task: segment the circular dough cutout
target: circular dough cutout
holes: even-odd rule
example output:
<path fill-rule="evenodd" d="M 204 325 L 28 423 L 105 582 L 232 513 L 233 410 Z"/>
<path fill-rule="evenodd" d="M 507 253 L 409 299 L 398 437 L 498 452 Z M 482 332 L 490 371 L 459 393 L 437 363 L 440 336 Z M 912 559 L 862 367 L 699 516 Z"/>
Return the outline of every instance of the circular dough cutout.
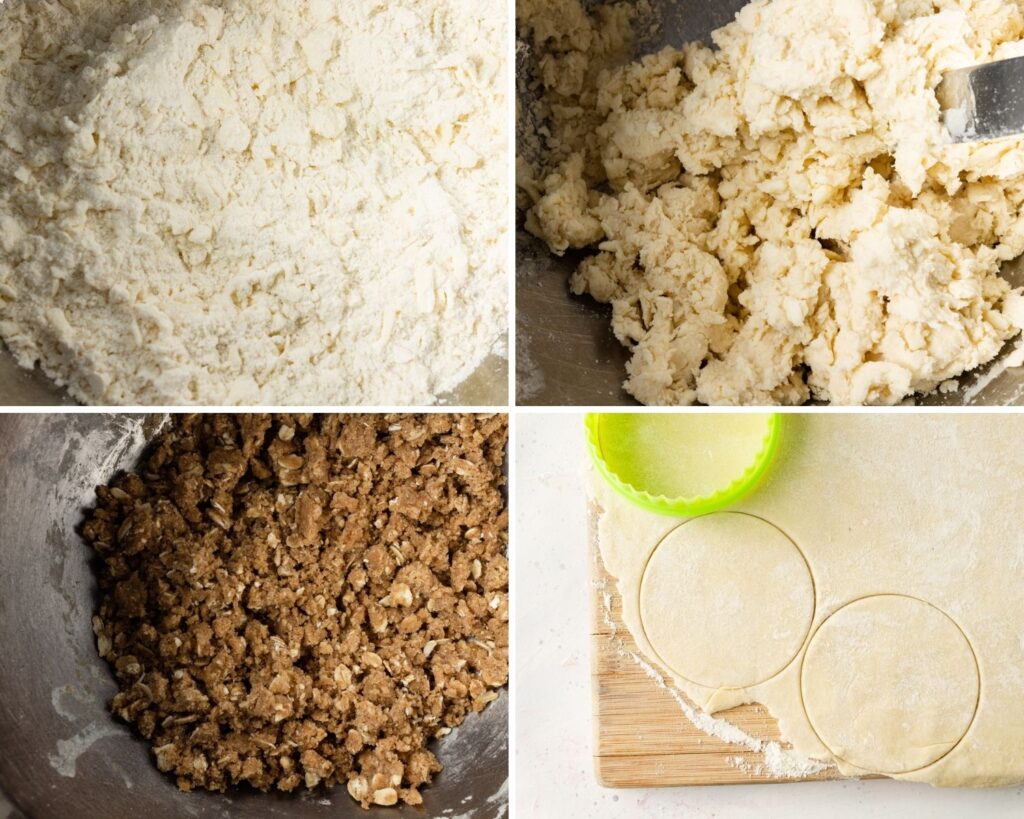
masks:
<path fill-rule="evenodd" d="M 858 600 L 843 607 L 826 619 L 813 635 L 804 658 L 801 676 L 801 688 L 806 715 L 819 738 L 838 759 L 870 773 L 903 774 L 923 768 L 947 755 L 965 735 L 975 716 L 979 694 L 979 672 L 974 652 L 962 630 L 947 614 L 922 600 L 898 595 L 879 595 Z"/>
<path fill-rule="evenodd" d="M 814 586 L 810 570 L 798 547 L 780 529 L 755 516 L 732 512 L 713 514 L 687 521 L 665 537 L 652 554 L 641 580 L 639 607 L 644 633 L 664 666 L 689 681 L 710 688 L 744 688 L 763 682 L 781 672 L 795 657 L 806 639 L 814 614 Z"/>

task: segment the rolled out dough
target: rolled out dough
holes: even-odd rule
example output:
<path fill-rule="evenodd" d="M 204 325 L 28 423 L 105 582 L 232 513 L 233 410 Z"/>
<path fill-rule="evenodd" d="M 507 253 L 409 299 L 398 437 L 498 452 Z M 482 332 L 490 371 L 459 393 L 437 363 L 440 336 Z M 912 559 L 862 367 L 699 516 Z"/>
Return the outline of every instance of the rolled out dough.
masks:
<path fill-rule="evenodd" d="M 745 516 L 722 513 L 686 522 L 645 512 L 614 493 L 595 473 L 592 480 L 602 558 L 622 596 L 624 621 L 642 652 L 667 671 L 690 700 L 711 714 L 747 702 L 762 702 L 778 720 L 782 735 L 805 757 L 832 762 L 846 775 L 877 773 L 944 786 L 988 786 L 1024 783 L 1024 643 L 1020 636 L 1024 628 L 1024 533 L 1019 524 L 1019 501 L 1024 478 L 1024 415 L 827 415 L 786 415 L 778 455 L 762 486 L 732 510 L 761 520 L 744 531 L 735 521 Z M 794 554 L 806 561 L 804 573 L 795 569 Z"/>
<path fill-rule="evenodd" d="M 797 547 L 781 531 L 757 517 L 727 512 L 696 518 L 674 529 L 655 550 L 641 580 L 640 612 L 644 630 L 663 665 L 695 683 L 716 688 L 739 688 L 763 682 L 783 670 L 801 650 L 813 616 L 814 590 L 808 567 Z M 752 608 L 763 613 L 760 617 L 747 617 Z M 789 590 L 782 598 L 778 592 L 780 588 Z"/>
<path fill-rule="evenodd" d="M 801 674 L 801 690 L 807 715 L 818 736 L 836 757 L 867 772 L 903 773 L 930 765 L 950 751 L 963 737 L 975 715 L 979 690 L 978 669 L 972 650 L 964 634 L 948 616 L 926 602 L 899 595 L 881 595 L 856 600 L 827 619 L 809 643 Z"/>

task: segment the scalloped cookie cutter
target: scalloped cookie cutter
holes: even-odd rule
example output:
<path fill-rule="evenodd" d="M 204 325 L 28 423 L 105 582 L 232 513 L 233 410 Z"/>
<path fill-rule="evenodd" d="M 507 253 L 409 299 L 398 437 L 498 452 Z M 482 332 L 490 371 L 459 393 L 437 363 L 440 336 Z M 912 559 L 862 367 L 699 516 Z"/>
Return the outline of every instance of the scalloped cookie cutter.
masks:
<path fill-rule="evenodd" d="M 585 419 L 588 448 L 597 470 L 620 495 L 640 507 L 664 516 L 691 517 L 722 510 L 749 494 L 763 478 L 777 451 L 781 432 L 781 417 L 777 414 L 643 413 L 589 413 Z"/>

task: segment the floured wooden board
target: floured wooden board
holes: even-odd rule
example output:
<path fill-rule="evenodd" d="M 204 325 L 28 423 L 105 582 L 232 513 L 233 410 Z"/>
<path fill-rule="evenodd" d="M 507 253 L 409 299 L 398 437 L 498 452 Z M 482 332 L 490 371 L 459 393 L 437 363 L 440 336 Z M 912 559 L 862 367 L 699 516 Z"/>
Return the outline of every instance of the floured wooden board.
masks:
<path fill-rule="evenodd" d="M 642 657 L 621 619 L 621 601 L 614 582 L 601 563 L 596 534 L 596 513 L 590 510 L 588 536 L 593 581 L 591 595 L 591 647 L 595 774 L 602 785 L 615 788 L 768 783 L 839 778 L 834 768 L 806 777 L 781 777 L 770 773 L 763 754 L 704 733 L 688 718 L 676 698 L 684 695 L 669 689 L 667 676 Z M 732 724 L 754 739 L 769 742 L 781 740 L 775 720 L 760 705 L 745 705 L 715 716 Z M 650 676 L 650 670 L 660 675 L 661 684 Z"/>
<path fill-rule="evenodd" d="M 1024 784 L 1024 650 L 1021 600 L 1024 595 L 1024 536 L 1019 512 L 1024 489 L 1023 415 L 814 414 L 784 416 L 777 455 L 759 488 L 729 509 L 690 519 L 662 517 L 628 503 L 599 480 L 593 486 L 599 518 L 601 564 L 618 580 L 622 603 L 601 568 L 595 567 L 596 750 L 600 778 L 609 784 L 634 785 L 768 781 L 805 774 L 832 775 L 810 760 L 827 760 L 846 776 L 878 774 L 945 787 L 991 787 Z M 657 664 L 692 701 L 730 721 L 715 722 L 666 689 Z M 787 753 L 762 710 L 729 709 L 741 703 L 764 703 L 795 750 Z"/>

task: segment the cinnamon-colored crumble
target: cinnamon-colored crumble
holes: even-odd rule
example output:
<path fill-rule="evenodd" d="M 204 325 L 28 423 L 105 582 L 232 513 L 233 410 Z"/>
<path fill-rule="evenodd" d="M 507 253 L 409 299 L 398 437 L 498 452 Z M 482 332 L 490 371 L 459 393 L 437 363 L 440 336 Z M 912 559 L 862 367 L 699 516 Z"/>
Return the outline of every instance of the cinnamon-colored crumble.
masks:
<path fill-rule="evenodd" d="M 176 776 L 179 787 L 220 790 L 243 782 L 263 790 L 342 784 L 361 805 L 421 804 L 420 790 L 442 767 L 427 745 L 497 698 L 508 677 L 507 511 L 502 491 L 507 428 L 506 416 L 424 415 L 177 415 L 156 441 L 141 468 L 98 489 L 98 505 L 88 515 L 82 533 L 99 555 L 100 608 L 93 621 L 100 654 L 113 665 L 120 688 L 111 707 L 152 743 L 159 768 Z"/>

